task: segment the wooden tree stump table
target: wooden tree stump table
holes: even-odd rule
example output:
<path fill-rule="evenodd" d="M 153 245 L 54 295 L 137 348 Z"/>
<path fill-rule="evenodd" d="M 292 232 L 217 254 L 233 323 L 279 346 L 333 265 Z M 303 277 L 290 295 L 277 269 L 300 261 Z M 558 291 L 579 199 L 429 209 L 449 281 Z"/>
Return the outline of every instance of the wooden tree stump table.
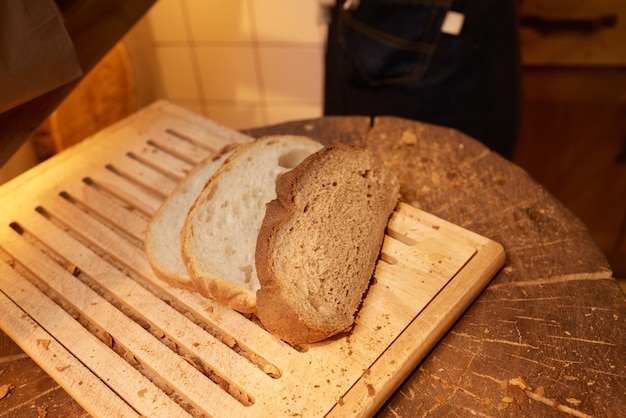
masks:
<path fill-rule="evenodd" d="M 506 265 L 466 313 L 380 412 L 380 416 L 562 416 L 567 413 L 577 416 L 618 416 L 626 412 L 626 298 L 617 283 L 603 255 L 589 237 L 584 225 L 523 170 L 458 131 L 398 118 L 328 117 L 323 119 L 290 123 L 249 131 L 254 136 L 275 133 L 299 133 L 330 143 L 338 141 L 368 147 L 393 167 L 400 177 L 402 198 L 417 207 L 501 243 L 507 254 Z"/>
<path fill-rule="evenodd" d="M 604 256 L 592 241 L 584 225 L 519 167 L 491 152 L 478 142 L 454 130 L 392 117 L 325 117 L 247 130 L 247 134 L 256 137 L 268 134 L 303 134 L 327 144 L 338 142 L 367 147 L 375 152 L 396 171 L 400 179 L 402 199 L 423 210 L 502 244 L 506 252 L 506 264 L 477 299 L 420 365 L 408 377 L 378 413 L 381 417 L 464 416 L 578 416 L 618 417 L 626 413 L 626 297 L 618 285 Z M 0 417 L 37 415 L 54 416 L 79 416 L 86 413 L 6 336 L 0 333 L 0 388 L 5 385 L 20 389 L 0 399 Z"/>

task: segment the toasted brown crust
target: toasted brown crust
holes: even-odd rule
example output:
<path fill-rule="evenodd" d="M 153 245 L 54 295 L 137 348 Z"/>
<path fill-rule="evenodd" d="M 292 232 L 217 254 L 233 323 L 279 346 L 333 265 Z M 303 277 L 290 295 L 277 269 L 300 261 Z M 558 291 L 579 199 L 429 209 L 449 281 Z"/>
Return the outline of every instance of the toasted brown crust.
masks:
<path fill-rule="evenodd" d="M 260 230 L 257 241 L 256 260 L 257 273 L 261 287 L 256 294 L 256 307 L 263 325 L 271 333 L 293 344 L 302 344 L 318 341 L 345 330 L 343 329 L 316 329 L 308 326 L 301 320 L 300 315 L 282 295 L 280 282 L 273 274 L 269 258 L 271 243 L 276 229 L 293 213 L 295 206 L 289 197 L 291 193 L 293 183 L 298 174 L 295 169 L 280 176 L 277 182 L 277 199 L 268 203 L 266 207 L 266 215 Z"/>
<path fill-rule="evenodd" d="M 276 288 L 262 288 L 257 291 L 257 312 L 263 312 L 262 323 L 267 330 L 274 335 L 294 345 L 299 345 L 311 343 L 323 340 L 331 336 L 344 331 L 344 329 L 333 330 L 323 329 L 316 329 L 309 327 L 301 320 L 299 315 L 288 302 L 284 299 Z"/>
<path fill-rule="evenodd" d="M 259 280 L 261 287 L 257 292 L 257 313 L 261 321 L 268 331 L 291 344 L 305 344 L 319 341 L 341 332 L 349 330 L 353 325 L 354 317 L 346 318 L 342 321 L 340 326 L 331 327 L 327 326 L 322 328 L 313 326 L 303 318 L 298 308 L 284 295 L 282 278 L 276 277 L 272 268 L 271 255 L 275 237 L 278 231 L 289 218 L 293 216 L 296 210 L 296 206 L 293 200 L 298 191 L 296 187 L 300 180 L 315 163 L 320 154 L 330 152 L 335 148 L 349 149 L 353 147 L 338 144 L 327 147 L 306 159 L 297 167 L 279 177 L 276 184 L 277 199 L 269 203 L 266 208 L 266 215 L 258 235 L 255 261 Z M 384 216 L 380 223 L 381 227 L 370 236 L 367 245 L 375 246 L 371 253 L 368 265 L 371 269 L 370 274 L 362 278 L 364 290 L 368 285 L 378 257 L 378 253 L 384 237 L 385 227 L 388 216 L 393 208 L 393 205 L 388 213 L 375 216 Z M 395 181 L 389 191 L 394 206 L 397 199 L 397 184 Z M 358 306 L 353 308 L 355 315 Z"/>

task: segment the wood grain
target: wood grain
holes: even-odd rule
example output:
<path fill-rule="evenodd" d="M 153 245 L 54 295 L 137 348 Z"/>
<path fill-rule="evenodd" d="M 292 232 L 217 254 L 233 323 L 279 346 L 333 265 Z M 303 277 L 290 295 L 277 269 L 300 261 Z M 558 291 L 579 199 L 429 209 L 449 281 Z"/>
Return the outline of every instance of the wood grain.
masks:
<path fill-rule="evenodd" d="M 159 415 L 266 416 L 271 413 L 311 416 L 357 416 L 374 413 L 473 301 L 505 261 L 501 245 L 402 202 L 392 216 L 378 266 L 352 332 L 296 350 L 267 333 L 259 323 L 189 291 L 172 288 L 154 275 L 142 247 L 146 224 L 189 167 L 225 144 L 253 139 L 165 102 L 159 102 L 50 160 L 1 188 L 0 199 L 6 203 L 0 230 L 0 291 L 10 307 L 0 319 L 0 327 L 88 412 L 96 416 Z M 361 120 L 337 119 L 319 130 L 332 129 L 332 123 L 368 128 Z M 340 137 L 354 144 L 366 138 L 350 132 Z M 182 161 L 172 167 L 167 163 L 173 159 Z"/>
<path fill-rule="evenodd" d="M 330 143 L 336 138 L 350 143 L 367 145 L 400 171 L 405 199 L 428 212 L 501 243 L 507 254 L 506 265 L 437 345 L 427 355 L 376 415 L 385 417 L 444 416 L 578 416 L 617 416 L 626 409 L 626 365 L 622 350 L 626 345 L 626 298 L 613 278 L 607 262 L 578 218 L 520 168 L 490 152 L 477 142 L 453 130 L 392 118 L 369 119 L 344 117 L 300 121 L 247 131 L 254 136 L 276 133 L 296 133 L 308 135 Z M 78 405 L 10 341 L 0 333 L 1 383 L 10 382 L 21 389 L 0 400 L 0 406 L 11 405 L 10 411 L 33 412 L 29 405 L 48 406 L 49 416 L 80 416 Z M 218 308 L 208 313 L 205 303 L 172 290 L 178 303 L 202 313 L 217 325 L 242 330 L 241 344 L 256 350 L 254 339 L 246 339 L 251 323 L 243 317 L 225 319 Z M 113 229 L 146 217 L 138 210 L 129 215 L 114 215 Z M 3 191 L 17 190 L 35 177 L 27 174 Z M 386 369 L 400 352 L 381 359 L 379 367 Z M 359 390 L 376 390 L 365 378 Z M 92 200 L 85 197 L 79 204 L 85 205 Z M 19 376 L 10 371 L 20 370 Z"/>
<path fill-rule="evenodd" d="M 366 137 L 366 146 L 376 152 L 401 175 L 403 199 L 427 211 L 501 243 L 508 254 L 506 265 L 477 300 L 378 414 L 389 417 L 477 415 L 494 416 L 562 416 L 564 412 L 577 416 L 617 416 L 626 409 L 626 368 L 621 352 L 626 345 L 626 299 L 614 279 L 607 260 L 591 238 L 585 225 L 523 170 L 491 152 L 478 142 L 454 130 L 391 117 L 382 117 L 375 120 Z M 289 124 L 270 128 L 278 132 L 295 128 Z M 331 121 L 324 120 L 325 130 L 332 138 Z M 303 121 L 301 125 L 315 125 L 316 121 Z"/>

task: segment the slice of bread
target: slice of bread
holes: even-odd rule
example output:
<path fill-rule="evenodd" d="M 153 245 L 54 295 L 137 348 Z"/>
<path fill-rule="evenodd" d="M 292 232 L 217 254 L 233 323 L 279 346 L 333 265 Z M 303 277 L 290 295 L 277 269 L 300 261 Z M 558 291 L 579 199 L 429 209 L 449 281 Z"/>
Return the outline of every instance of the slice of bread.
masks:
<path fill-rule="evenodd" d="M 190 209 L 181 232 L 182 246 L 182 257 L 196 290 L 205 296 L 216 300 L 226 306 L 244 313 L 254 312 L 256 308 L 256 292 L 259 286 L 254 259 L 257 236 L 265 214 L 265 204 L 276 197 L 275 185 L 278 175 L 294 168 L 307 156 L 322 148 L 322 144 L 303 136 L 278 135 L 265 137 L 238 147 L 207 183 Z"/>
<path fill-rule="evenodd" d="M 232 144 L 219 151 L 198 164 L 183 178 L 157 211 L 147 226 L 144 247 L 151 266 L 155 275 L 173 286 L 190 289 L 194 288 L 193 284 L 181 257 L 181 240 L 180 233 L 187 213 L 208 180 L 218 169 L 226 159 L 233 151 L 237 144 Z"/>
<path fill-rule="evenodd" d="M 257 315 L 268 331 L 291 344 L 299 345 L 319 341 L 351 328 L 374 271 L 389 218 L 399 199 L 399 183 L 392 171 L 368 150 L 343 145 L 331 145 L 310 156 L 294 169 L 280 176 L 276 182 L 277 199 L 269 203 L 258 237 L 256 252 L 256 265 L 261 288 L 257 291 Z"/>

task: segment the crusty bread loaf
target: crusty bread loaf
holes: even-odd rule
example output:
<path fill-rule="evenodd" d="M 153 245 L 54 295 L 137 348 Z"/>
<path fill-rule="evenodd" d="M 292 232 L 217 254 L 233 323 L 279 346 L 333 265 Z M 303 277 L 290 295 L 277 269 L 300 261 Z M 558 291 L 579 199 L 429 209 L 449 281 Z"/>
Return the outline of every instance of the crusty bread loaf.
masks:
<path fill-rule="evenodd" d="M 240 145 L 209 180 L 190 209 L 181 232 L 183 260 L 196 290 L 202 294 L 240 312 L 254 312 L 256 307 L 256 292 L 259 286 L 254 259 L 257 237 L 265 212 L 265 204 L 276 197 L 275 184 L 278 175 L 295 167 L 308 155 L 322 148 L 321 144 L 309 138 L 298 136 L 277 135 L 262 138 L 246 144 Z"/>
<path fill-rule="evenodd" d="M 256 251 L 256 265 L 261 288 L 257 292 L 257 315 L 268 331 L 291 344 L 302 344 L 316 342 L 351 328 L 374 271 L 389 217 L 396 205 L 399 195 L 399 184 L 395 176 L 375 155 L 363 149 L 340 145 L 331 145 L 308 157 L 294 169 L 280 176 L 276 182 L 277 198 L 268 204 L 265 217 L 258 236 Z"/>
<path fill-rule="evenodd" d="M 194 288 L 189 275 L 181 257 L 181 243 L 180 232 L 188 211 L 207 181 L 217 170 L 238 144 L 233 144 L 226 147 L 199 163 L 183 178 L 157 211 L 148 225 L 144 242 L 144 246 L 148 259 L 153 270 L 158 277 L 174 286 L 190 289 Z"/>

